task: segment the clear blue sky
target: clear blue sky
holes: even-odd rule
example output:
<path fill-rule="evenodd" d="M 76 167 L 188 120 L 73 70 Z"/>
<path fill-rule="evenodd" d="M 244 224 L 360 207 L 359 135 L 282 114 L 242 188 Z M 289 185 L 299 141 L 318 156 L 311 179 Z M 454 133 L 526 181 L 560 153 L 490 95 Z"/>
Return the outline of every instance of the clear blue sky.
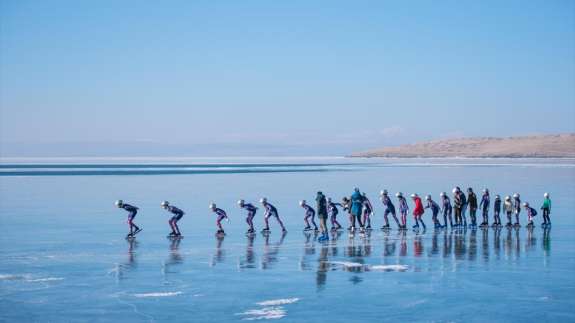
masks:
<path fill-rule="evenodd" d="M 575 1 L 164 1 L 51 1 L 0 0 L 0 62 L 1 144 L 94 143 L 119 146 L 146 143 L 173 145 L 218 144 L 236 145 L 239 153 L 246 144 L 317 145 L 317 153 L 377 146 L 456 136 L 498 136 L 575 131 Z"/>

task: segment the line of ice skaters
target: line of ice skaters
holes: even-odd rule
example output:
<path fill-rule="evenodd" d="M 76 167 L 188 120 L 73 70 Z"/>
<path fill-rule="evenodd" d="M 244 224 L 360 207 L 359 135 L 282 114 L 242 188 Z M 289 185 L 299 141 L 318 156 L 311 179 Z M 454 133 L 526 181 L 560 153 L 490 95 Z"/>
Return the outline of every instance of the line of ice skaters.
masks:
<path fill-rule="evenodd" d="M 457 186 L 453 190 L 453 204 L 445 192 L 440 193 L 440 205 L 432 199 L 431 195 L 425 196 L 425 207 L 418 194 L 410 194 L 414 204 L 413 214 L 415 221 L 414 230 L 419 230 L 420 226 L 425 230 L 426 226 L 422 218 L 426 208 L 430 209 L 435 229 L 447 228 L 448 224 L 452 228 L 468 228 L 466 214 L 468 208 L 470 215 L 470 228 L 477 227 L 477 210 L 481 209 L 482 221 L 479 227 L 489 227 L 488 217 L 491 201 L 489 189 L 483 189 L 480 203 L 471 187 L 467 189 L 467 195 Z M 331 198 L 326 199 L 322 192 L 317 193 L 316 201 L 322 234 L 318 240 L 328 240 L 327 219 L 329 212 L 332 232 L 343 228 L 337 220 L 338 206 L 348 212 L 350 225 L 347 231 L 356 232 L 356 219 L 361 233 L 371 229 L 371 217 L 375 215 L 374 208 L 365 193 L 360 193 L 359 188 L 355 188 L 351 197 L 344 197 L 340 203 L 333 202 Z M 533 219 L 538 213 L 528 202 L 521 203 L 520 194 L 516 193 L 512 196 L 506 196 L 502 202 L 500 195 L 495 195 L 493 206 L 493 222 L 492 227 L 502 227 L 500 214 L 503 209 L 507 217 L 507 227 L 520 227 L 519 218 L 522 206 L 526 210 L 528 221 L 527 227 L 534 226 Z M 390 230 L 389 215 L 393 217 L 399 230 L 407 230 L 407 216 L 409 212 L 409 206 L 402 192 L 395 193 L 398 202 L 400 219 L 398 219 L 396 210 L 387 190 L 382 190 L 379 195 L 385 209 L 384 214 L 385 223 L 380 229 L 385 230 Z M 172 230 L 167 237 L 179 238 L 182 236 L 177 224 L 184 214 L 182 210 L 163 201 L 160 206 L 174 216 L 168 221 Z M 265 210 L 264 218 L 265 226 L 261 233 L 270 233 L 269 218 L 274 217 L 282 228 L 282 232 L 287 232 L 275 206 L 268 202 L 266 198 L 262 198 L 260 202 Z M 129 212 L 128 222 L 130 230 L 126 238 L 132 238 L 142 230 L 133 221 L 139 209 L 118 199 L 116 206 Z M 298 203 L 305 211 L 304 221 L 306 225 L 304 231 L 320 231 L 314 220 L 316 211 L 303 200 Z M 238 206 L 247 211 L 246 221 L 249 227 L 247 234 L 255 234 L 253 220 L 258 209 L 254 205 L 239 199 Z M 217 235 L 225 235 L 221 222 L 225 219 L 229 224 L 229 217 L 225 211 L 217 207 L 215 203 L 210 203 L 209 209 L 217 215 L 216 224 L 218 228 Z M 544 193 L 544 199 L 541 208 L 543 215 L 543 227 L 550 226 L 551 200 L 548 193 Z M 440 213 L 444 218 L 443 226 L 439 220 Z M 511 222 L 515 214 L 515 223 Z"/>

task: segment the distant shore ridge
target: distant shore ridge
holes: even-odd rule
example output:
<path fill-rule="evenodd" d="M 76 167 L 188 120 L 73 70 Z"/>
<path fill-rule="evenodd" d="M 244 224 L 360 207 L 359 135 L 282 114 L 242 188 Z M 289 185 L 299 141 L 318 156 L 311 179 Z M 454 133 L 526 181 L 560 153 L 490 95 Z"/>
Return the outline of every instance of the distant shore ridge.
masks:
<path fill-rule="evenodd" d="M 439 140 L 423 142 L 392 147 L 388 147 L 353 153 L 349 157 L 386 157 L 409 158 L 450 157 L 485 158 L 575 158 L 575 132 L 565 134 L 521 136 L 507 137 L 475 137 Z"/>

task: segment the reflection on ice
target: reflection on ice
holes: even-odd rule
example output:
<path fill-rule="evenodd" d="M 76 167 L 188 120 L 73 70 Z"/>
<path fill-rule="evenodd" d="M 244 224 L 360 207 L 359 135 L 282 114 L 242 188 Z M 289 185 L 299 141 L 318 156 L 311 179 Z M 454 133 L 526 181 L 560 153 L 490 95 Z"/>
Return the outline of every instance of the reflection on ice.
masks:
<path fill-rule="evenodd" d="M 279 241 L 270 244 L 270 234 L 264 234 L 264 239 L 265 239 L 262 258 L 261 259 L 261 269 L 272 269 L 273 264 L 278 261 L 278 257 L 279 252 L 287 233 L 283 232 L 279 240 Z"/>

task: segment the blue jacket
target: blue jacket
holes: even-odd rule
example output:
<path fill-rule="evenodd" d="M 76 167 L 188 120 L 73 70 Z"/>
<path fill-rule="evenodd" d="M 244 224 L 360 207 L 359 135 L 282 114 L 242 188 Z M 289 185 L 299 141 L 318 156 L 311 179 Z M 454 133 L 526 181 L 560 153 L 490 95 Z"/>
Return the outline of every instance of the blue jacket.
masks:
<path fill-rule="evenodd" d="M 354 192 L 351 197 L 352 206 L 351 209 L 351 213 L 356 216 L 357 216 L 361 215 L 363 203 L 363 197 L 361 193 L 359 192 Z"/>

